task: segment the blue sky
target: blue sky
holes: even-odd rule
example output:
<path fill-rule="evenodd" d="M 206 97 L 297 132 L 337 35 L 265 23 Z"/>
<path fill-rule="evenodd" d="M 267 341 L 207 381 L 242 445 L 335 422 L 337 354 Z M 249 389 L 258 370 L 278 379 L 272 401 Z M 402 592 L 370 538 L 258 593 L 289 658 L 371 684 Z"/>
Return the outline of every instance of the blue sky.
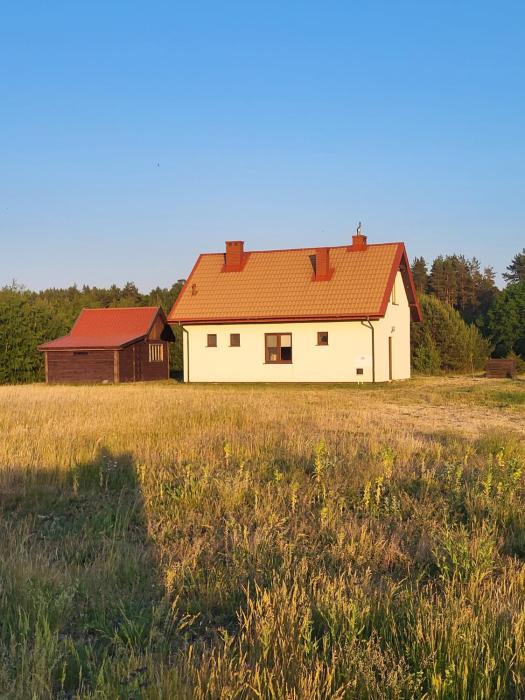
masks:
<path fill-rule="evenodd" d="M 410 258 L 457 252 L 494 266 L 499 274 L 525 242 L 525 7 L 523 3 L 465 2 L 131 2 L 2 2 L 0 23 L 0 286 L 14 279 L 33 289 L 82 283 L 104 285 L 134 281 L 144 290 L 187 276 L 198 253 L 223 249 L 225 239 L 245 239 L 247 249 L 346 244 L 360 219 L 370 241 L 405 240 Z"/>

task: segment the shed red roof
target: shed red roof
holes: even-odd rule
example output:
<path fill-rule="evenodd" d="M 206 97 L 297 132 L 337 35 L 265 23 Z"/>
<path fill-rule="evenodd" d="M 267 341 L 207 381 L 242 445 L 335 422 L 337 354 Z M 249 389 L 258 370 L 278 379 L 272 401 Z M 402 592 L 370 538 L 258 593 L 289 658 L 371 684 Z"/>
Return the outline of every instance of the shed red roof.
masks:
<path fill-rule="evenodd" d="M 354 245 L 319 249 L 314 248 L 245 252 L 241 261 L 236 261 L 237 269 L 229 272 L 224 253 L 204 254 L 199 257 L 188 279 L 168 316 L 168 322 L 189 324 L 196 323 L 221 323 L 336 319 L 357 319 L 384 317 L 397 271 L 401 271 L 414 321 L 422 319 L 404 243 L 366 244 L 366 238 L 358 236 Z M 322 262 L 325 258 L 328 249 L 330 269 L 324 277 L 316 279 L 315 268 L 317 255 Z"/>
<path fill-rule="evenodd" d="M 131 308 L 111 308 L 83 309 L 69 334 L 52 341 L 40 345 L 39 350 L 53 350 L 83 348 L 94 348 L 117 349 L 143 338 L 149 333 L 158 314 L 165 316 L 160 307 L 135 307 Z"/>

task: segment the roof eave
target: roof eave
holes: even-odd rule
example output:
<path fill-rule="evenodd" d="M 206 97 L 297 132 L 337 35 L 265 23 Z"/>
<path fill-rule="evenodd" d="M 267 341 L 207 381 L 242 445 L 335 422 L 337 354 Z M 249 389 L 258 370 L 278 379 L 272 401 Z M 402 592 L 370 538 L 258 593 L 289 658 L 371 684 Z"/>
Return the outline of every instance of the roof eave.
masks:
<path fill-rule="evenodd" d="M 40 351 L 53 351 L 88 350 L 119 350 L 127 347 L 146 338 L 148 334 L 143 334 L 143 335 L 135 337 L 118 344 L 102 344 L 94 346 L 92 345 L 88 346 L 80 344 L 76 345 L 61 346 L 54 345 L 53 342 L 42 344 L 36 347 Z"/>
<path fill-rule="evenodd" d="M 221 317 L 199 318 L 186 318 L 168 319 L 169 325 L 209 325 L 259 323 L 300 322 L 333 321 L 356 320 L 378 320 L 385 315 L 378 312 L 372 313 L 346 314 L 328 315 L 274 316 L 252 317 L 237 317 L 227 318 Z"/>

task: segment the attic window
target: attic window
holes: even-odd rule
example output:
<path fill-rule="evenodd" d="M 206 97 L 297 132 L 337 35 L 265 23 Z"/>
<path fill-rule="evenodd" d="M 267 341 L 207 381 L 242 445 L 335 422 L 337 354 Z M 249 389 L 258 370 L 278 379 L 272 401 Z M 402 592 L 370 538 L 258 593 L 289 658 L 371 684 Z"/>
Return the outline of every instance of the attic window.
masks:
<path fill-rule="evenodd" d="M 397 287 L 396 280 L 394 280 L 394 283 L 392 289 L 391 298 L 391 302 L 394 306 L 398 304 L 397 297 Z"/>
<path fill-rule="evenodd" d="M 207 347 L 217 347 L 217 335 L 215 334 L 207 334 Z"/>
<path fill-rule="evenodd" d="M 320 346 L 326 346 L 329 344 L 328 341 L 328 332 L 318 332 L 317 335 L 317 345 Z"/>
<path fill-rule="evenodd" d="M 163 345 L 157 343 L 155 344 L 149 344 L 149 362 L 163 362 Z"/>
<path fill-rule="evenodd" d="M 266 334 L 265 336 L 265 353 L 266 363 L 275 364 L 292 364 L 292 334 Z"/>

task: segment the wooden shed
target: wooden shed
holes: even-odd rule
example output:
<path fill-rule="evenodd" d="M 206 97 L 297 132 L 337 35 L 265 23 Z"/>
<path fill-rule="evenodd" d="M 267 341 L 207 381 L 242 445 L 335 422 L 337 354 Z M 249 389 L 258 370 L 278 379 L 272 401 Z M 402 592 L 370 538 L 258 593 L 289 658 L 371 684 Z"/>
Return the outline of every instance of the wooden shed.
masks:
<path fill-rule="evenodd" d="M 160 307 L 136 307 L 130 308 L 111 308 L 83 309 L 69 334 L 38 346 L 45 356 L 46 382 L 51 383 L 115 383 L 165 379 L 169 377 L 169 342 L 174 340 L 173 333 L 166 321 L 166 316 Z"/>

